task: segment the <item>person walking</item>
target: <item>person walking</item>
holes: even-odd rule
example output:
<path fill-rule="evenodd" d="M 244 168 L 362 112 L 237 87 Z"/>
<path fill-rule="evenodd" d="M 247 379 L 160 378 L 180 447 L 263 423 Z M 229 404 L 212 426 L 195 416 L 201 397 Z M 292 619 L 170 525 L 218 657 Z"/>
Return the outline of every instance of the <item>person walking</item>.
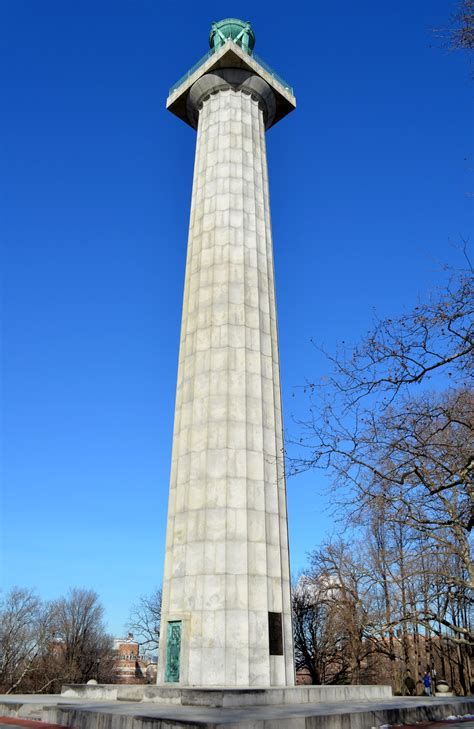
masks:
<path fill-rule="evenodd" d="M 431 677 L 429 671 L 426 671 L 423 678 L 424 691 L 425 695 L 430 696 L 431 696 Z"/>

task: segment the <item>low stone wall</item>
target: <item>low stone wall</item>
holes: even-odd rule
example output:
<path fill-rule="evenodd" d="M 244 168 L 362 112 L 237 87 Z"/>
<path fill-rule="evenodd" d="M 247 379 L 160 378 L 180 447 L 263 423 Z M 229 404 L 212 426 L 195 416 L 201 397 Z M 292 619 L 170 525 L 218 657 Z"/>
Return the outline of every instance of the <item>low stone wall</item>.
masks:
<path fill-rule="evenodd" d="M 62 697 L 101 700 L 143 701 L 144 691 L 148 686 L 141 684 L 67 684 L 62 686 L 61 693 Z"/>
<path fill-rule="evenodd" d="M 29 703 L 22 700 L 16 701 L 9 698 L 9 700 L 4 702 L 0 700 L 0 716 L 34 720 L 41 720 L 42 718 L 43 706 L 35 703 Z M 44 703 L 48 703 L 48 698 L 46 695 Z"/>
<path fill-rule="evenodd" d="M 373 700 L 390 698 L 392 694 L 391 686 L 364 685 L 360 686 L 301 686 L 278 688 L 221 689 L 183 688 L 152 685 L 87 684 L 85 685 L 66 685 L 62 687 L 62 697 L 102 700 L 137 701 L 170 705 L 220 707 L 262 706 L 327 702 L 344 702 L 354 700 Z"/>

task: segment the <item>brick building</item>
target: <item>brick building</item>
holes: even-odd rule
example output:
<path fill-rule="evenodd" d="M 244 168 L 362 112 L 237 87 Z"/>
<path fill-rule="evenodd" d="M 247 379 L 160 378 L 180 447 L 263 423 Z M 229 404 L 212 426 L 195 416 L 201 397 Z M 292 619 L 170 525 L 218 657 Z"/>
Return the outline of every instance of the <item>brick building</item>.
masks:
<path fill-rule="evenodd" d="M 154 683 L 156 680 L 156 668 L 157 664 L 156 657 L 140 654 L 140 647 L 138 642 L 134 638 L 133 634 L 129 633 L 127 638 L 118 638 L 114 640 L 113 646 L 115 653 L 114 672 L 117 683 L 128 684 L 133 684 Z"/>

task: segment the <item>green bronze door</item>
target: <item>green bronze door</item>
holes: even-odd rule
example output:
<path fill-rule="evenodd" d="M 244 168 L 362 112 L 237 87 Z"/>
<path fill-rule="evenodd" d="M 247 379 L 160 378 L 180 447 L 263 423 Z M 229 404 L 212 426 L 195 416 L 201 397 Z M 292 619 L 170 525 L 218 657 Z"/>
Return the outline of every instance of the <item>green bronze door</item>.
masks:
<path fill-rule="evenodd" d="M 166 663 L 165 680 L 167 682 L 179 682 L 180 672 L 180 658 L 181 632 L 182 621 L 168 621 L 167 638 Z"/>

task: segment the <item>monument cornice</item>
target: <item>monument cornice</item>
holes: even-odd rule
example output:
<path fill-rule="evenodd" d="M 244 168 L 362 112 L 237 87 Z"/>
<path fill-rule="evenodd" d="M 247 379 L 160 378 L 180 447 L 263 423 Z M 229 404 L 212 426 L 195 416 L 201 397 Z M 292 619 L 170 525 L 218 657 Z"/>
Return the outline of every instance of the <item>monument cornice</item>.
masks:
<path fill-rule="evenodd" d="M 188 107 L 188 97 L 192 86 L 205 75 L 221 69 L 241 69 L 252 73 L 264 80 L 272 90 L 275 97 L 275 112 L 271 123 L 267 126 L 272 126 L 296 108 L 296 99 L 290 86 L 285 86 L 285 82 L 272 70 L 263 66 L 256 58 L 243 50 L 230 38 L 222 47 L 204 59 L 195 70 L 191 69 L 183 80 L 177 86 L 172 87 L 166 103 L 166 108 L 190 126 L 195 127 L 195 121 L 194 116 L 189 114 Z"/>

